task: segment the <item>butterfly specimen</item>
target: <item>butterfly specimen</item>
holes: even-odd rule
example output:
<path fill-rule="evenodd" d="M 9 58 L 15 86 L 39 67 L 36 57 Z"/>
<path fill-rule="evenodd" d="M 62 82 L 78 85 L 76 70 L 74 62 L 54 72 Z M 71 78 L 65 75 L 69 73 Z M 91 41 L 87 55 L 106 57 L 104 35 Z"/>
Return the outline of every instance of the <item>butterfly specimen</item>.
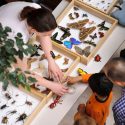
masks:
<path fill-rule="evenodd" d="M 80 32 L 79 36 L 80 40 L 83 40 L 84 39 L 96 29 L 96 27 L 94 26 L 92 27 L 87 28 L 83 27 L 81 30 L 80 28 Z"/>
<path fill-rule="evenodd" d="M 79 67 L 77 71 L 79 75 L 83 75 L 87 74 L 87 72 L 80 68 Z"/>
<path fill-rule="evenodd" d="M 2 118 L 2 122 L 0 123 L 4 124 L 8 124 L 8 118 L 9 117 L 5 116 Z"/>
<path fill-rule="evenodd" d="M 102 32 L 98 32 L 99 36 L 99 38 L 100 38 L 104 37 L 104 33 Z"/>
<path fill-rule="evenodd" d="M 55 42 L 59 44 L 63 44 L 63 42 L 61 42 L 61 41 L 56 39 L 56 38 L 58 34 L 58 32 L 57 32 L 51 37 L 51 41 L 52 40 Z"/>
<path fill-rule="evenodd" d="M 75 12 L 73 13 L 71 13 L 68 15 L 71 20 L 73 20 L 79 17 L 79 13 Z"/>
<path fill-rule="evenodd" d="M 71 49 L 73 45 L 78 45 L 82 43 L 82 42 L 79 41 L 74 38 L 70 38 L 70 41 L 64 41 L 64 46 L 66 46 L 66 48 Z"/>
<path fill-rule="evenodd" d="M 71 35 L 70 30 L 70 28 L 66 28 L 61 26 L 58 26 L 59 29 L 65 33 L 60 37 L 60 40 L 63 40 Z"/>
<path fill-rule="evenodd" d="M 94 57 L 94 61 L 99 62 L 101 62 L 101 58 L 99 54 L 98 54 Z"/>
<path fill-rule="evenodd" d="M 64 60 L 63 65 L 67 65 L 69 61 L 69 59 L 68 58 L 64 58 Z"/>
<path fill-rule="evenodd" d="M 83 55 L 87 57 L 91 54 L 90 53 L 91 48 L 92 47 L 88 46 L 83 49 L 79 48 L 81 47 L 76 46 L 74 47 L 76 52 L 81 55 Z"/>
<path fill-rule="evenodd" d="M 86 24 L 89 22 L 89 19 L 83 19 L 85 20 L 81 20 L 77 22 L 72 23 L 68 23 L 67 25 L 69 28 L 80 29 Z"/>
<path fill-rule="evenodd" d="M 95 47 L 97 45 L 95 43 L 90 40 L 86 40 L 88 41 L 83 41 L 83 43 L 91 45 Z"/>
<path fill-rule="evenodd" d="M 30 57 L 39 56 L 41 55 L 37 52 L 39 51 L 36 51 L 35 53 L 30 56 Z"/>
<path fill-rule="evenodd" d="M 80 9 L 78 7 L 74 7 L 75 12 L 76 11 Z"/>
<path fill-rule="evenodd" d="M 39 50 L 37 49 L 42 50 L 42 48 L 40 44 L 39 46 L 35 44 L 34 47 L 38 48 L 36 49 Z"/>
<path fill-rule="evenodd" d="M 96 33 L 93 35 L 89 35 L 89 36 L 93 41 L 96 37 L 97 39 L 97 34 Z"/>
<path fill-rule="evenodd" d="M 105 26 L 105 21 L 104 21 L 97 26 L 98 28 L 99 26 L 99 30 L 109 30 L 109 28 Z"/>
<path fill-rule="evenodd" d="M 83 14 L 82 17 L 88 17 L 88 15 L 87 14 Z"/>

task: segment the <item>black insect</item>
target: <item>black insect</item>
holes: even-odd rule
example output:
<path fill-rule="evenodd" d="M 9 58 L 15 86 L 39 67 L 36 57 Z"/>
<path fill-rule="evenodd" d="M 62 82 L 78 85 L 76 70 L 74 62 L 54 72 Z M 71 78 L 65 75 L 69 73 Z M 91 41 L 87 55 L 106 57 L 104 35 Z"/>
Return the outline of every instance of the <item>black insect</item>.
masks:
<path fill-rule="evenodd" d="M 15 104 L 16 101 L 14 99 L 11 103 L 11 104 Z"/>
<path fill-rule="evenodd" d="M 2 118 L 2 122 L 3 124 L 7 124 L 8 122 L 8 117 L 6 116 Z"/>
<path fill-rule="evenodd" d="M 31 57 L 36 56 L 40 56 L 40 55 L 37 50 L 35 53 L 31 55 Z"/>
<path fill-rule="evenodd" d="M 4 109 L 8 107 L 5 103 L 4 105 L 1 106 L 0 109 Z"/>
<path fill-rule="evenodd" d="M 90 35 L 90 37 L 93 41 L 96 37 L 97 39 L 97 34 L 95 33 L 94 35 Z"/>
<path fill-rule="evenodd" d="M 18 112 L 15 110 L 12 111 L 10 111 L 7 115 L 11 114 L 12 115 Z"/>
<path fill-rule="evenodd" d="M 24 113 L 22 114 L 18 117 L 16 122 L 23 121 L 26 119 L 27 115 Z"/>
<path fill-rule="evenodd" d="M 82 17 L 88 17 L 88 15 L 87 14 L 83 14 Z"/>
<path fill-rule="evenodd" d="M 9 93 L 5 93 L 5 97 L 9 100 L 12 98 Z"/>
<path fill-rule="evenodd" d="M 40 44 L 39 46 L 35 44 L 34 47 L 38 48 L 36 49 L 39 50 L 37 49 L 42 50 L 42 48 Z"/>
<path fill-rule="evenodd" d="M 26 100 L 25 104 L 29 106 L 32 106 L 32 102 L 31 102 L 27 100 Z"/>
<path fill-rule="evenodd" d="M 98 25 L 100 31 L 101 30 L 109 30 L 109 28 L 105 26 L 105 21 L 104 21 Z"/>

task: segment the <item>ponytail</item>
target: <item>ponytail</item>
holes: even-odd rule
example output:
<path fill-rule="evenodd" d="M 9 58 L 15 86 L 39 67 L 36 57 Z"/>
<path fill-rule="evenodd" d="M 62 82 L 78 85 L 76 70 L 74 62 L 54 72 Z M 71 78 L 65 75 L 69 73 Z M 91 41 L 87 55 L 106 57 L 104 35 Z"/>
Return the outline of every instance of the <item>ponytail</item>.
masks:
<path fill-rule="evenodd" d="M 25 6 L 27 7 L 24 7 L 20 14 L 20 15 L 21 20 L 27 19 L 28 15 L 34 10 L 36 9 L 34 8 L 29 6 Z"/>

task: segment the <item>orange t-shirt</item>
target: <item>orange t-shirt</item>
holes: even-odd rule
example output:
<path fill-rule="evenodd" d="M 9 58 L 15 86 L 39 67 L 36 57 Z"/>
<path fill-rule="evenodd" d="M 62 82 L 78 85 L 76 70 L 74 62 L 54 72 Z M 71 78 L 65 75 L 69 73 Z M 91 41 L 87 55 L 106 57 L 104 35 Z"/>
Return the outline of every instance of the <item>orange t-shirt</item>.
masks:
<path fill-rule="evenodd" d="M 97 101 L 97 100 L 94 93 L 93 95 L 92 93 L 92 95 L 88 101 L 86 105 L 86 111 L 88 115 L 94 119 L 96 120 L 94 121 L 96 121 L 98 125 L 104 125 L 106 121 L 106 119 L 109 113 L 109 109 L 112 98 L 112 92 L 111 92 L 108 98 L 105 102 L 101 102 Z M 84 74 L 86 75 L 82 75 L 82 80 L 84 83 L 88 83 L 88 80 L 92 74 Z"/>

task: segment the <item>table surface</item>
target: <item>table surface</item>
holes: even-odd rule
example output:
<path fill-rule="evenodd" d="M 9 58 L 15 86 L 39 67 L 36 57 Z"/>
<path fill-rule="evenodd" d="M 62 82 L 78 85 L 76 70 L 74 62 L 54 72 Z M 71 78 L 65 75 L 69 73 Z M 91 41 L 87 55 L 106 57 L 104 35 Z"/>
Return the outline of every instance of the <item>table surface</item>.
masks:
<path fill-rule="evenodd" d="M 75 93 L 71 94 L 68 94 L 63 97 L 62 98 L 63 101 L 62 104 L 59 104 L 53 109 L 48 108 L 48 106 L 53 100 L 51 99 L 40 112 L 36 117 L 31 124 L 32 125 L 58 125 L 63 118 L 73 105 L 77 100 L 82 93 L 86 90 L 87 86 L 87 85 L 82 84 L 78 84 L 74 86 L 75 88 Z M 92 60 L 90 62 L 87 66 L 82 65 L 84 64 L 79 64 L 74 71 L 75 70 L 79 67 L 81 67 L 86 71 L 89 73 L 95 73 L 100 71 L 108 61 L 117 49 L 118 49 L 125 39 L 125 28 L 121 27 L 118 24 L 110 36 L 108 38 L 101 48 L 98 52 L 98 53 L 102 58 L 101 62 L 98 63 Z M 53 12 L 54 16 L 57 17 L 64 9 L 69 3 L 65 0 L 62 0 L 62 1 Z M 76 75 L 75 71 L 70 75 Z"/>

